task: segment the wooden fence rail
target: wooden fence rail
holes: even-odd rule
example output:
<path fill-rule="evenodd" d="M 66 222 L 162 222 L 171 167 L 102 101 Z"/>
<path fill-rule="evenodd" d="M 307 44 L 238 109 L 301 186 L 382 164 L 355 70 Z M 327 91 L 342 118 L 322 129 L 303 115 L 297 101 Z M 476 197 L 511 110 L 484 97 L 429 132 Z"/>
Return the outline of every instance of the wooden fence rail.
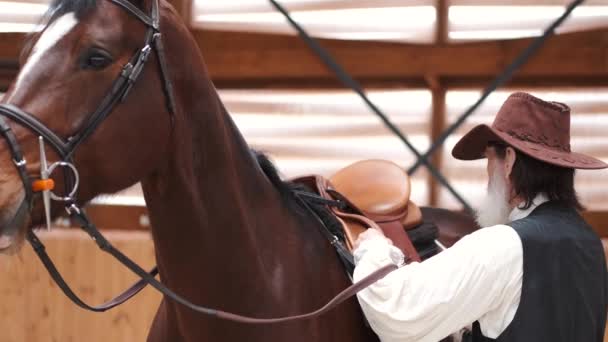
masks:
<path fill-rule="evenodd" d="M 78 308 L 65 297 L 53 282 L 29 246 L 23 246 L 22 250 L 15 255 L 0 255 L 0 342 L 107 342 L 142 342 L 146 340 L 147 333 L 161 298 L 153 289 L 146 289 L 127 304 L 105 313 L 91 313 Z M 110 257 L 99 251 L 86 235 L 76 230 L 58 229 L 42 235 L 49 252 L 75 291 L 83 296 L 85 300 L 97 304 L 107 300 L 131 284 L 136 279 L 130 272 Z M 106 235 L 114 245 L 148 269 L 154 262 L 154 249 L 149 233 L 144 231 L 129 230 L 131 231 L 105 231 Z M 608 342 L 608 333 L 603 341 Z"/>
<path fill-rule="evenodd" d="M 0 256 L 0 342 L 7 342 L 103 342 L 137 342 L 144 341 L 160 300 L 160 296 L 151 289 L 146 289 L 130 302 L 106 313 L 91 313 L 78 308 L 67 299 L 53 282 L 29 246 L 24 246 L 18 254 L 11 256 Z M 88 301 L 97 304 L 109 299 L 124 289 L 134 281 L 135 277 L 121 265 L 99 250 L 85 235 L 78 231 L 58 229 L 42 236 L 49 252 L 75 291 Z M 153 245 L 149 233 L 133 231 L 129 232 L 110 232 L 106 235 L 118 248 L 146 267 L 154 265 L 154 254 Z"/>

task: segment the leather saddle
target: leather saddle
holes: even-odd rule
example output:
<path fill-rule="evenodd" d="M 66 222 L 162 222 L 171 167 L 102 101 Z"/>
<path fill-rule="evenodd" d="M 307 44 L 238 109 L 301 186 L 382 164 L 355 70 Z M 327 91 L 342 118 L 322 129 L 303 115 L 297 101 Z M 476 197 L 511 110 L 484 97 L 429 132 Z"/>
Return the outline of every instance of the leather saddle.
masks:
<path fill-rule="evenodd" d="M 381 229 L 384 233 L 404 254 L 410 261 L 421 261 L 420 257 L 408 235 L 407 231 L 422 225 L 422 215 L 420 210 L 414 203 L 410 201 L 411 187 L 410 179 L 406 172 L 397 165 L 389 161 L 381 160 L 365 160 L 353 164 L 338 171 L 328 179 L 321 176 L 309 176 L 298 178 L 293 182 L 303 184 L 322 197 L 329 200 L 335 200 L 346 203 L 346 208 L 329 207 L 343 228 L 347 247 L 352 251 L 354 243 L 360 234 L 370 227 Z"/>

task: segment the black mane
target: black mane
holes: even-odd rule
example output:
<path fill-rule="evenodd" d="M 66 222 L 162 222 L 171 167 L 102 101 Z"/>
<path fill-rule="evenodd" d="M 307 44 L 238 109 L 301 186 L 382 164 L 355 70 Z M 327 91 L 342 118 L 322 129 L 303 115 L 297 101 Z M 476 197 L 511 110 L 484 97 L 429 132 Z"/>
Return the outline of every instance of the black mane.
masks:
<path fill-rule="evenodd" d="M 341 224 L 330 210 L 325 205 L 308 200 L 304 197 L 298 198 L 295 191 L 304 192 L 312 192 L 306 186 L 282 180 L 275 166 L 272 162 L 265 154 L 258 151 L 252 150 L 252 152 L 265 175 L 279 192 L 283 198 L 294 211 L 296 213 L 310 219 L 311 212 L 305 209 L 306 206 L 313 210 L 319 224 L 323 225 L 335 236 L 339 238 L 343 243 L 346 239 Z M 302 206 L 302 201 L 308 202 L 305 206 Z M 352 268 L 350 272 L 352 275 Z"/>
<path fill-rule="evenodd" d="M 283 197 L 293 197 L 293 190 L 300 187 L 290 182 L 283 181 L 276 167 L 272 161 L 263 153 L 255 150 L 251 150 L 260 167 L 273 186 L 278 190 Z"/>
<path fill-rule="evenodd" d="M 94 9 L 98 6 L 98 0 L 53 0 L 50 5 L 47 11 L 43 17 L 44 27 L 45 28 L 57 19 L 64 15 L 68 13 L 74 13 L 77 19 L 81 19 L 85 14 Z"/>
<path fill-rule="evenodd" d="M 21 59 L 26 56 L 22 55 L 27 51 L 30 51 L 34 40 L 32 39 L 36 36 L 36 32 L 41 32 L 47 29 L 54 21 L 68 13 L 73 13 L 77 19 L 81 19 L 84 15 L 98 6 L 98 0 L 53 0 L 50 4 L 45 14 L 41 17 L 40 22 L 36 31 L 32 32 L 26 37 L 23 48 L 21 52 Z"/>

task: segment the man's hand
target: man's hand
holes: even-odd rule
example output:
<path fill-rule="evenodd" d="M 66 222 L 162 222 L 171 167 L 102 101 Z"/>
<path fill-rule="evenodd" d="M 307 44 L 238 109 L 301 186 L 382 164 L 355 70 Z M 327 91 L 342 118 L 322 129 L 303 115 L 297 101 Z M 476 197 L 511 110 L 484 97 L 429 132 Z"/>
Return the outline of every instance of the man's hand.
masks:
<path fill-rule="evenodd" d="M 388 241 L 388 243 L 392 245 L 392 241 L 390 239 L 386 238 L 382 231 L 379 229 L 373 228 L 369 228 L 364 232 L 360 234 L 355 242 L 354 247 L 354 249 L 357 249 L 363 241 L 377 239 L 384 239 Z"/>

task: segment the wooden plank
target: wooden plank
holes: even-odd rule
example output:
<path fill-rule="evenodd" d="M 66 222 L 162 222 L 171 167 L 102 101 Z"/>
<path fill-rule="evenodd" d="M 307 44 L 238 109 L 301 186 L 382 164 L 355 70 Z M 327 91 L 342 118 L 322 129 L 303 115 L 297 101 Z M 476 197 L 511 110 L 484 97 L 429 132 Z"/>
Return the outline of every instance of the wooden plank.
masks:
<path fill-rule="evenodd" d="M 284 4 L 290 12 L 307 11 L 339 10 L 352 9 L 361 9 L 394 7 L 415 6 L 429 6 L 428 0 L 409 0 L 405 2 L 401 0 L 327 0 L 321 1 L 299 0 L 292 0 Z M 206 13 L 215 14 L 268 13 L 277 13 L 273 6 L 267 2 L 261 1 L 247 1 L 230 6 L 223 5 L 213 6 L 205 5 Z"/>
<path fill-rule="evenodd" d="M 443 45 L 447 43 L 449 39 L 449 9 L 450 5 L 447 0 L 436 0 L 437 15 L 436 36 L 435 43 L 438 45 Z"/>
<path fill-rule="evenodd" d="M 82 341 L 84 337 L 89 342 L 115 341 L 120 342 L 144 341 L 160 300 L 160 296 L 151 289 L 145 289 L 131 301 L 118 308 L 105 313 L 92 313 L 84 311 L 68 300 L 52 281 L 30 248 L 25 247 L 17 256 L 0 255 L 0 273 L 3 279 L 0 285 L 0 293 L 2 297 L 0 328 L 3 342 L 42 341 Z M 120 264 L 98 250 L 84 233 L 74 230 L 63 230 L 59 229 L 42 236 L 50 253 L 74 290 L 87 301 L 98 303 L 107 300 L 123 290 L 135 280 L 134 276 Z M 149 234 L 145 232 L 108 232 L 107 236 L 117 247 L 147 268 L 154 264 L 154 248 Z"/>
<path fill-rule="evenodd" d="M 110 205 L 90 204 L 86 209 L 89 216 L 92 220 L 99 228 L 104 230 L 137 231 L 145 231 L 149 230 L 149 226 L 141 223 L 147 219 L 147 208 L 140 206 L 128 206 Z M 601 210 L 583 211 L 583 216 L 588 223 L 593 227 L 600 236 L 608 238 L 608 211 Z M 440 123 L 435 123 L 435 129 L 439 129 Z M 437 103 L 437 109 L 440 110 L 440 103 Z M 438 100 L 442 99 L 439 95 Z"/>
<path fill-rule="evenodd" d="M 25 273 L 21 267 L 20 259 L 21 255 L 17 255 L 11 258 L 0 256 L 0 272 L 2 272 L 2 281 L 0 281 L 0 297 L 1 295 L 0 313 L 1 317 L 10 317 L 10 320 L 4 319 L 0 321 L 0 328 L 2 331 L 2 340 L 10 341 L 27 341 L 26 336 L 27 329 L 24 328 L 27 321 L 27 315 L 24 309 L 24 302 L 27 295 L 26 288 L 16 284 L 26 284 Z"/>
<path fill-rule="evenodd" d="M 454 2 L 455 5 L 464 6 L 563 6 L 567 5 L 571 2 L 567 0 L 533 0 L 535 1 L 527 0 L 458 0 Z M 583 3 L 584 6 L 595 5 L 606 6 L 605 0 L 588 0 Z"/>
<path fill-rule="evenodd" d="M 315 90 L 324 89 L 332 90 L 339 89 L 345 89 L 343 85 L 335 79 L 327 78 L 308 78 L 304 79 L 290 78 L 261 78 L 244 80 L 235 79 L 227 80 L 215 80 L 214 84 L 220 89 L 287 89 L 302 90 L 311 89 Z M 561 87 L 580 87 L 591 88 L 608 86 L 608 77 L 599 75 L 597 77 L 591 76 L 578 77 L 564 76 L 559 77 L 547 76 L 518 77 L 507 83 L 502 89 L 542 88 Z M 385 79 L 365 77 L 356 79 L 365 89 L 419 89 L 428 87 L 428 77 L 423 78 L 411 77 Z M 495 76 L 477 77 L 435 77 L 446 89 L 475 89 L 484 88 L 493 80 Z"/>
<path fill-rule="evenodd" d="M 531 39 L 512 40 L 438 45 L 417 45 L 362 41 L 319 40 L 352 75 L 364 84 L 376 82 L 387 84 L 423 84 L 424 78 L 430 75 L 437 77 L 447 86 L 454 82 L 471 86 L 473 81 L 482 84 L 499 73 L 530 43 Z M 334 76 L 303 43 L 298 37 L 253 33 L 205 31 L 196 29 L 193 34 L 202 51 L 214 82 L 218 85 L 247 86 L 258 84 L 292 85 L 311 84 L 329 84 L 337 86 Z M 550 38 L 546 44 L 517 75 L 516 79 L 533 84 L 548 79 L 557 82 L 562 79 L 567 79 L 571 82 L 608 84 L 608 29 L 564 34 Z M 14 66 L 8 70 L 14 75 L 16 70 L 15 66 L 24 34 L 1 33 L 0 38 L 0 60 L 12 62 Z"/>
<path fill-rule="evenodd" d="M 20 33 L 0 33 L 0 61 L 7 61 L 14 62 L 18 60 L 19 56 L 26 34 Z"/>
<path fill-rule="evenodd" d="M 431 141 L 436 141 L 441 134 L 445 130 L 446 116 L 446 95 L 447 91 L 438 83 L 432 90 L 432 111 Z M 439 202 L 440 192 L 442 185 L 438 183 L 434 176 L 429 173 L 429 202 L 430 206 L 436 206 Z M 442 166 L 443 146 L 441 146 L 435 154 L 431 158 L 431 164 L 441 171 Z"/>
<path fill-rule="evenodd" d="M 21 33 L 0 33 L 0 91 L 5 91 L 16 76 L 19 65 L 18 60 L 26 35 Z"/>
<path fill-rule="evenodd" d="M 600 236 L 608 238 L 608 211 L 587 211 L 582 214 L 585 219 L 594 229 Z"/>
<path fill-rule="evenodd" d="M 435 141 L 445 128 L 446 102 L 446 88 L 443 87 L 439 76 L 435 73 L 431 73 L 426 76 L 426 80 L 431 91 L 432 95 L 431 141 Z M 437 18 L 437 22 L 435 36 L 435 46 L 444 46 L 448 43 L 449 33 L 449 5 L 448 0 L 436 0 Z M 429 206 L 435 206 L 438 204 L 440 194 L 441 186 L 433 175 L 428 173 L 429 197 Z M 431 164 L 440 171 L 443 153 L 439 151 L 431 157 Z"/>
<path fill-rule="evenodd" d="M 147 207 L 143 206 L 120 205 L 92 204 L 86 207 L 86 211 L 91 220 L 99 227 L 106 230 L 149 230 L 148 217 Z"/>
<path fill-rule="evenodd" d="M 498 74 L 530 43 L 531 39 L 441 45 L 414 45 L 391 43 L 326 40 L 320 41 L 355 78 L 392 80 L 406 78 L 422 78 L 429 74 L 441 77 L 490 77 Z M 334 78 L 329 72 L 297 37 L 244 33 L 210 32 L 196 30 L 194 35 L 202 50 L 214 80 L 285 79 Z M 608 30 L 603 30 L 565 34 L 551 38 L 536 56 L 520 71 L 519 76 L 552 77 L 579 76 L 608 77 L 608 63 L 607 52 Z"/>

